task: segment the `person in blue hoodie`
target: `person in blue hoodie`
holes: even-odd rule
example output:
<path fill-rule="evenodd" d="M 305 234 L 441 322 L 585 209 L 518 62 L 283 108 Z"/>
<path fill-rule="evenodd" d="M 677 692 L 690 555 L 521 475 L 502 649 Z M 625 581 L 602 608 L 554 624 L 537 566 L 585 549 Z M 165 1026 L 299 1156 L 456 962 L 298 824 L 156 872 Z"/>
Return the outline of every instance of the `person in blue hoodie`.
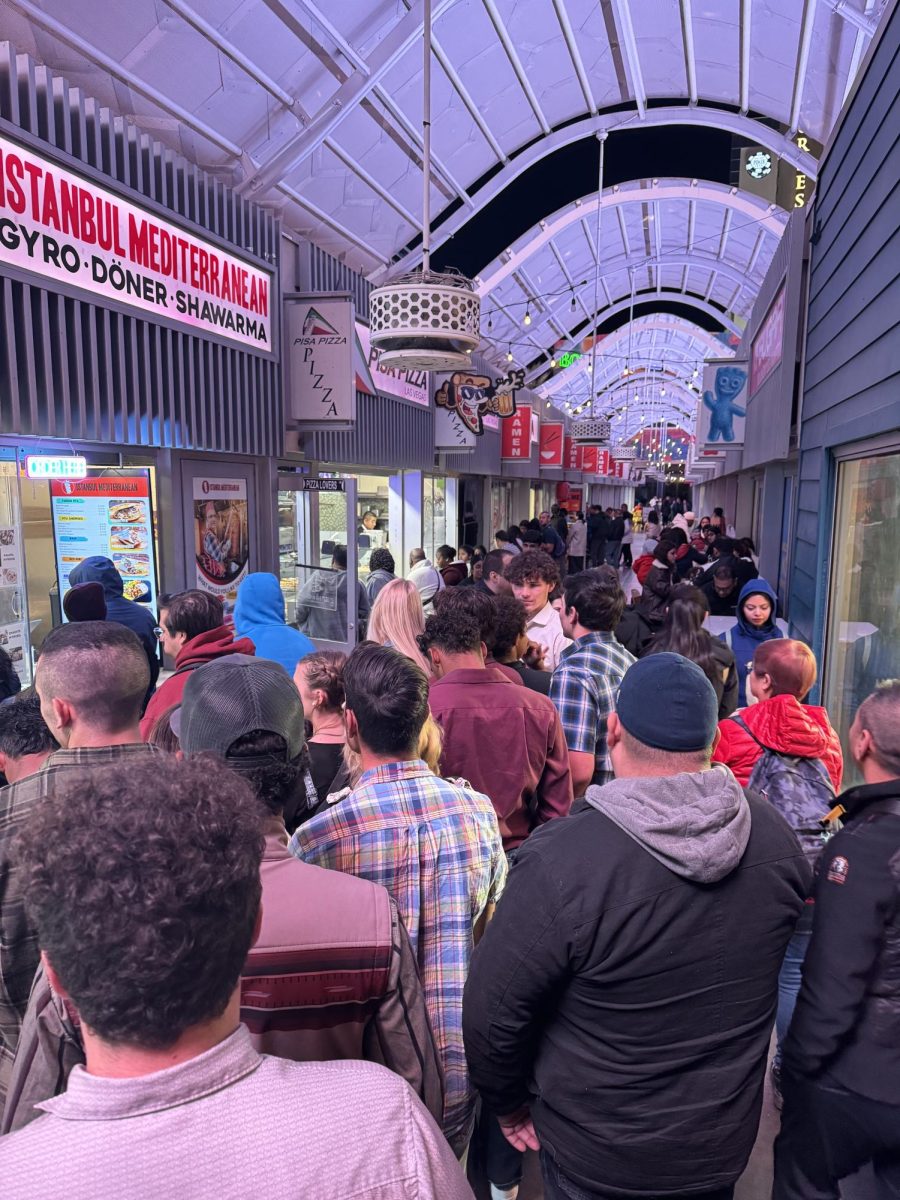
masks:
<path fill-rule="evenodd" d="M 286 625 L 284 599 L 278 579 L 270 572 L 255 572 L 247 575 L 239 587 L 233 615 L 237 636 L 250 638 L 256 648 L 256 656 L 280 663 L 291 676 L 299 661 L 317 648 L 303 632 Z"/>
<path fill-rule="evenodd" d="M 154 692 L 161 665 L 156 628 L 156 619 L 146 606 L 126 599 L 123 594 L 124 586 L 123 579 L 111 559 L 104 556 L 91 556 L 82 560 L 69 574 L 69 583 L 72 589 L 82 584 L 94 582 L 101 584 L 106 606 L 106 619 L 124 625 L 137 635 L 146 653 L 150 669 L 150 683 L 145 699 L 144 708 Z"/>
<path fill-rule="evenodd" d="M 746 683 L 756 649 L 763 642 L 785 636 L 775 623 L 777 599 L 776 592 L 764 578 L 756 578 L 745 583 L 739 594 L 737 606 L 737 623 L 720 637 L 733 649 L 739 680 L 738 706 L 743 707 L 747 705 Z"/>

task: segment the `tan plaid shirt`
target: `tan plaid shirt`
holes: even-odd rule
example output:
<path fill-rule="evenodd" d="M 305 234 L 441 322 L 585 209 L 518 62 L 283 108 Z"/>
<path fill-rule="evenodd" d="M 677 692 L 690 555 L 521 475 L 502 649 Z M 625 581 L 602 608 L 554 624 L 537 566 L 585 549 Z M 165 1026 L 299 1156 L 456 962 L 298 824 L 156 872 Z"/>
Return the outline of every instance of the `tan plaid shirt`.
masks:
<path fill-rule="evenodd" d="M 37 773 L 0 790 L 0 1111 L 5 1101 L 9 1078 L 30 991 L 39 960 L 38 934 L 27 916 L 17 870 L 10 862 L 10 850 L 15 835 L 36 802 L 52 794 L 58 774 L 63 771 L 91 768 L 127 758 L 163 754 L 158 748 L 139 743 L 105 747 L 60 750 L 50 756 Z M 123 793 L 127 783 L 127 772 L 123 771 Z"/>

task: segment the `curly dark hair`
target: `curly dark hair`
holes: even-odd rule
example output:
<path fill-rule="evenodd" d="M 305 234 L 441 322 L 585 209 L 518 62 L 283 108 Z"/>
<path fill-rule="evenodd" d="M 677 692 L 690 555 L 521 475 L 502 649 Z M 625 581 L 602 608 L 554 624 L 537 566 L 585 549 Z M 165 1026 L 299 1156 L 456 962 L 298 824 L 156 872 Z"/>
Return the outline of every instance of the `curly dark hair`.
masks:
<path fill-rule="evenodd" d="M 32 687 L 7 704 L 0 705 L 0 751 L 13 760 L 29 755 L 55 751 L 59 746 L 41 715 L 40 698 Z"/>
<path fill-rule="evenodd" d="M 424 633 L 419 635 L 418 642 L 423 654 L 427 654 L 429 648 L 433 646 L 449 654 L 470 653 L 479 650 L 482 640 L 480 625 L 474 613 L 465 607 L 456 605 L 444 606 L 426 619 Z"/>
<path fill-rule="evenodd" d="M 502 661 L 511 651 L 519 638 L 526 632 L 527 616 L 523 603 L 511 595 L 502 595 L 495 598 L 495 618 L 493 652 L 496 659 Z"/>
<path fill-rule="evenodd" d="M 395 574 L 395 561 L 391 553 L 387 548 L 381 547 L 372 550 L 369 559 L 369 567 L 370 571 L 383 570 L 391 574 Z"/>
<path fill-rule="evenodd" d="M 540 550 L 528 550 L 514 557 L 506 567 L 504 574 L 506 579 L 513 585 L 520 585 L 542 581 L 554 587 L 560 583 L 560 575 L 558 567 L 550 555 Z"/>
<path fill-rule="evenodd" d="M 263 810 L 245 783 L 232 771 L 216 761 L 180 761 L 167 755 L 130 760 L 126 776 L 119 761 L 89 770 L 60 773 L 51 796 L 32 808 L 14 848 L 29 912 L 37 927 L 41 946 L 85 1023 L 106 1042 L 159 1049 L 173 1045 L 188 1028 L 222 1015 L 232 994 L 251 944 L 259 906 Z M 148 801 L 123 803 L 123 790 Z"/>
<path fill-rule="evenodd" d="M 230 745 L 225 762 L 248 783 L 257 799 L 274 815 L 302 811 L 306 806 L 305 773 L 311 762 L 306 744 L 294 760 L 286 760 L 287 747 L 284 737 L 266 730 L 254 730 L 242 736 Z"/>
<path fill-rule="evenodd" d="M 471 587 L 454 587 L 438 592 L 434 599 L 433 608 L 436 613 L 453 610 L 470 614 L 476 621 L 479 627 L 482 641 L 490 648 L 493 644 L 496 617 L 494 599 L 490 594 Z"/>

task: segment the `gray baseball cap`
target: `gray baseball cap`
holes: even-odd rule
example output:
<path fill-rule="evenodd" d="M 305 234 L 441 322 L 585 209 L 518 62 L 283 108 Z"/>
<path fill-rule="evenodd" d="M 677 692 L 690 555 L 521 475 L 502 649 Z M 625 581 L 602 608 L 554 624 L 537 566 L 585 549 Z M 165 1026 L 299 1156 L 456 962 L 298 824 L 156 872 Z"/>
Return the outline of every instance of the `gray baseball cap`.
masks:
<path fill-rule="evenodd" d="M 262 730 L 282 737 L 287 745 L 286 761 L 291 761 L 299 755 L 305 744 L 304 713 L 299 694 L 292 680 L 283 667 L 274 661 L 241 654 L 233 654 L 212 661 L 191 672 L 185 686 L 175 731 L 179 737 L 181 748 L 187 757 L 206 752 L 226 759 L 229 747 L 241 737 L 253 731 Z"/>

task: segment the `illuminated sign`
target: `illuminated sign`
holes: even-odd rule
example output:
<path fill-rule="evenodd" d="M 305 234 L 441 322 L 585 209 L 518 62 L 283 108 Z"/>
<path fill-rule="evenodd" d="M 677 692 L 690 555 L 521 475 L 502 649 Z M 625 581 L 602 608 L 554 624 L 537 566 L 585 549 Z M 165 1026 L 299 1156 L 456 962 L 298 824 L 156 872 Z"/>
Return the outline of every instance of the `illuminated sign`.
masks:
<path fill-rule="evenodd" d="M 566 368 L 573 365 L 579 361 L 582 356 L 577 352 L 565 352 L 558 357 L 558 361 L 560 368 Z"/>
<path fill-rule="evenodd" d="M 757 151 L 748 157 L 745 164 L 745 170 L 755 179 L 761 179 L 765 176 L 769 175 L 772 169 L 772 157 L 769 153 L 762 151 Z"/>
<path fill-rule="evenodd" d="M 87 466 L 85 458 L 81 456 L 67 456 L 27 455 L 25 459 L 25 472 L 28 479 L 84 479 L 87 474 Z"/>

